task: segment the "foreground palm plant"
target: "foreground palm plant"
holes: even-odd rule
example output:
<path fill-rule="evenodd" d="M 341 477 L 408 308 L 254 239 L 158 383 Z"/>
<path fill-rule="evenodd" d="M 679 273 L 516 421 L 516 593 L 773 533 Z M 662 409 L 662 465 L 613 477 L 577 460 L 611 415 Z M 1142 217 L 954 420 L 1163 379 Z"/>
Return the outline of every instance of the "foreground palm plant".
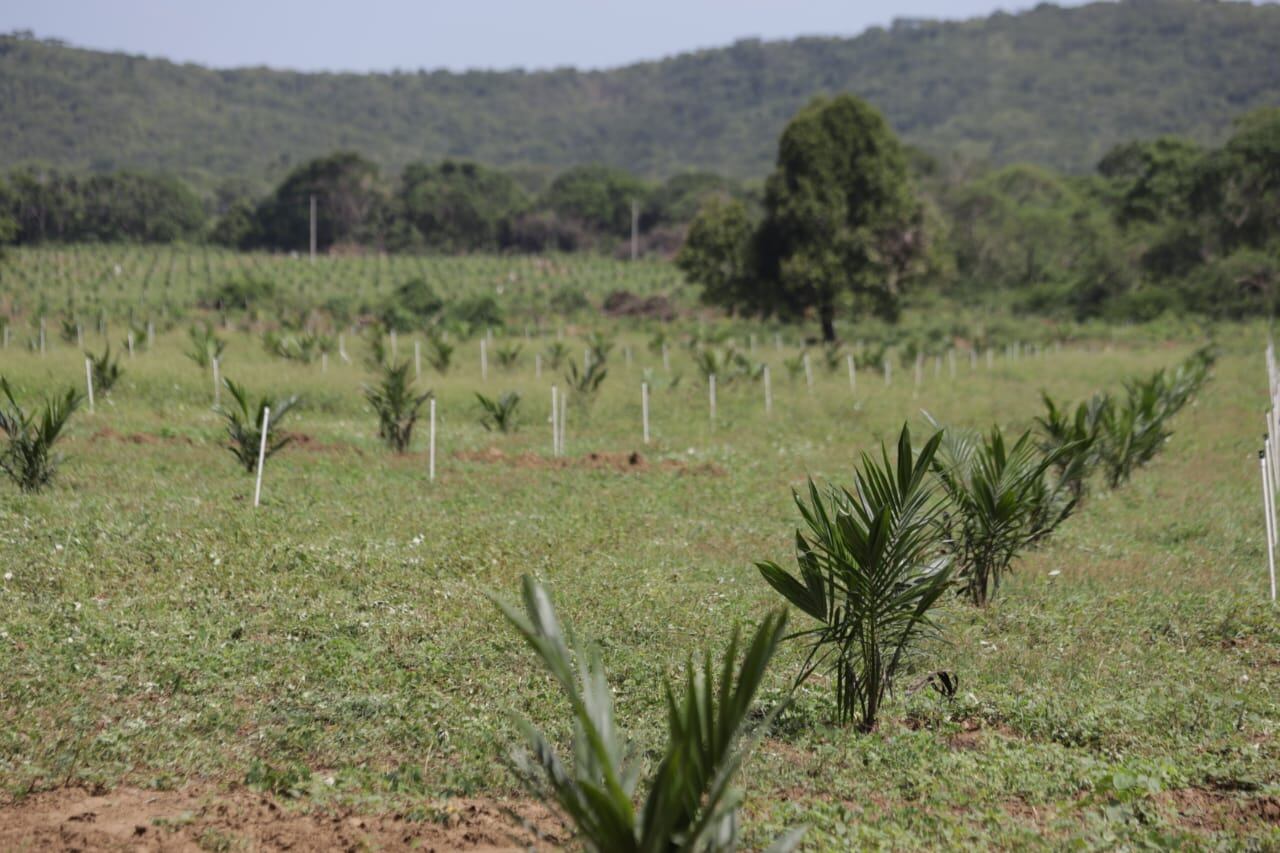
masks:
<path fill-rule="evenodd" d="M 18 403 L 6 378 L 0 377 L 0 391 L 5 397 L 0 403 L 0 431 L 7 437 L 7 443 L 0 455 L 0 468 L 23 492 L 34 493 L 50 483 L 61 459 L 51 451 L 69 418 L 78 407 L 82 398 L 73 387 L 61 395 L 46 399 L 38 411 L 26 412 Z"/>
<path fill-rule="evenodd" d="M 185 355 L 202 368 L 209 368 L 212 361 L 220 361 L 226 346 L 226 342 L 216 336 L 212 327 L 207 324 L 198 324 L 190 327 L 189 332 L 190 343 Z"/>
<path fill-rule="evenodd" d="M 793 635 L 809 644 L 809 652 L 796 680 L 798 686 L 820 667 L 830 670 L 834 677 L 839 722 L 855 722 L 861 732 L 874 729 L 884 700 L 906 660 L 937 630 L 929 614 L 951 582 L 950 565 L 941 549 L 937 530 L 941 504 L 933 492 L 929 471 L 943 435 L 935 433 L 916 456 L 905 424 L 899 436 L 896 464 L 883 447 L 879 461 L 864 453 L 855 474 L 852 490 L 829 485 L 824 495 L 810 480 L 807 501 L 798 494 L 794 497 L 808 530 L 796 532 L 798 575 L 768 561 L 756 564 L 767 583 L 819 625 Z"/>
<path fill-rule="evenodd" d="M 229 449 L 241 467 L 251 473 L 256 470 L 262 438 L 262 425 L 264 410 L 270 407 L 270 417 L 265 458 L 269 458 L 291 442 L 291 436 L 280 431 L 279 427 L 287 415 L 298 403 L 298 396 L 293 396 L 273 401 L 265 397 L 260 398 L 256 406 L 251 405 L 249 395 L 245 388 L 228 378 L 224 378 L 223 382 L 231 398 L 230 403 L 221 405 L 218 411 L 225 421 L 229 442 Z"/>
<path fill-rule="evenodd" d="M 124 372 L 120 366 L 118 358 L 112 359 L 109 343 L 100 357 L 86 351 L 85 355 L 90 363 L 94 391 L 107 396 Z"/>
<path fill-rule="evenodd" d="M 1047 535 L 1071 513 L 1075 500 L 1060 501 L 1064 488 L 1045 485 L 1046 474 L 1066 450 L 1042 453 L 1028 431 L 1008 448 L 1001 430 L 994 427 L 986 438 L 968 430 L 948 429 L 934 465 L 949 499 L 950 514 L 944 524 L 958 566 L 957 574 L 965 596 L 975 605 L 985 606 L 1019 553 L 1033 542 Z"/>
<path fill-rule="evenodd" d="M 520 395 L 514 391 L 506 391 L 495 400 L 477 392 L 476 396 L 482 410 L 480 423 L 486 430 L 507 433 L 515 431 L 518 425 L 516 411 L 521 399 Z"/>
<path fill-rule="evenodd" d="M 379 418 L 379 437 L 396 453 L 405 453 L 411 444 L 413 428 L 419 416 L 421 406 L 432 396 L 432 391 L 416 394 L 409 373 L 411 367 L 410 362 L 404 361 L 397 365 L 383 364 L 379 366 L 380 379 L 376 385 L 365 387 L 365 396 Z"/>
<path fill-rule="evenodd" d="M 640 769 L 630 757 L 623 737 L 615 726 L 612 694 L 597 646 L 577 643 L 571 631 L 560 624 L 547 591 L 527 575 L 521 580 L 525 614 L 495 600 L 501 610 L 526 640 L 568 700 L 573 719 L 572 761 L 563 764 L 549 740 L 524 719 L 518 722 L 529 752 L 514 755 L 515 766 L 536 796 L 557 806 L 575 828 L 586 850 L 631 853 L 655 851 L 730 851 L 736 847 L 742 792 L 731 784 L 743 758 L 743 742 L 752 702 L 783 635 L 786 614 L 779 612 L 767 616 L 748 644 L 738 665 L 739 638 L 736 629 L 721 662 L 715 667 L 708 651 L 700 664 L 690 660 L 683 688 L 665 685 L 669 732 L 662 760 L 650 780 L 643 806 L 638 811 L 634 802 Z M 802 830 L 791 830 L 770 849 L 782 852 L 796 847 Z"/>

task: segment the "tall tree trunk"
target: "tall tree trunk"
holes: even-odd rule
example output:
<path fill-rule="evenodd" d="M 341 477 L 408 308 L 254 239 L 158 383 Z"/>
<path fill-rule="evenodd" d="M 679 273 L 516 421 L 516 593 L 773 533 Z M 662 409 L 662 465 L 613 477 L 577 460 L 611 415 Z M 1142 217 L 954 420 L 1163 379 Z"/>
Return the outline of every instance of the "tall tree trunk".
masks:
<path fill-rule="evenodd" d="M 834 324 L 834 306 L 832 302 L 828 301 L 823 301 L 819 307 L 819 314 L 822 330 L 822 335 L 824 343 L 834 343 L 836 339 Z"/>

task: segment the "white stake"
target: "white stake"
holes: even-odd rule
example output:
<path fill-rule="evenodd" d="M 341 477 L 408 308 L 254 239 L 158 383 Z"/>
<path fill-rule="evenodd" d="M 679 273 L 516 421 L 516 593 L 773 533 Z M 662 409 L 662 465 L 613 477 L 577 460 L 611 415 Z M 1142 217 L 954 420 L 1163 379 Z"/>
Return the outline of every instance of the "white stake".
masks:
<path fill-rule="evenodd" d="M 813 376 L 810 359 L 808 352 L 804 352 L 802 356 L 804 371 L 806 379 L 806 383 L 809 391 L 812 392 L 813 384 Z"/>
<path fill-rule="evenodd" d="M 327 373 L 327 368 L 328 360 L 327 353 L 321 352 L 321 366 L 322 374 Z"/>
<path fill-rule="evenodd" d="M 482 381 L 483 380 L 487 379 L 487 358 L 486 339 L 482 338 L 480 342 L 480 360 Z"/>
<path fill-rule="evenodd" d="M 392 362 L 395 362 L 398 354 L 398 343 L 396 330 L 392 329 L 390 333 L 391 357 Z"/>
<path fill-rule="evenodd" d="M 128 350 L 130 358 L 134 358 L 134 336 L 132 331 L 127 332 L 127 342 Z"/>
<path fill-rule="evenodd" d="M 254 498 L 254 507 L 257 508 L 260 504 L 260 498 L 268 435 L 270 411 L 269 407 L 264 407 L 261 434 Z"/>
<path fill-rule="evenodd" d="M 566 452 L 566 430 L 568 389 L 560 396 L 560 413 L 558 421 L 559 429 L 559 455 L 564 456 Z"/>
<path fill-rule="evenodd" d="M 154 348 L 155 330 L 154 321 L 149 320 L 147 324 L 147 345 L 149 349 Z"/>
<path fill-rule="evenodd" d="M 338 350 L 340 356 L 345 363 L 350 364 L 351 360 L 346 351 L 344 336 L 340 334 L 338 338 Z"/>
<path fill-rule="evenodd" d="M 769 365 L 764 365 L 762 373 L 762 377 L 764 392 L 765 411 L 767 415 L 772 413 L 772 398 L 770 372 Z"/>
<path fill-rule="evenodd" d="M 631 350 L 629 346 L 624 347 L 624 359 L 626 367 L 630 368 L 632 364 L 632 357 Z"/>
<path fill-rule="evenodd" d="M 650 444 L 650 427 L 649 404 L 649 387 L 647 382 L 642 382 L 641 390 L 642 402 L 642 410 L 643 444 Z"/>
<path fill-rule="evenodd" d="M 989 347 L 986 351 L 986 366 L 988 370 L 993 369 L 994 363 L 994 354 L 992 349 Z"/>
<path fill-rule="evenodd" d="M 713 373 L 708 376 L 709 390 L 710 416 L 711 423 L 714 425 L 716 420 L 716 377 Z"/>
<path fill-rule="evenodd" d="M 665 372 L 670 373 L 670 368 L 669 353 L 667 344 L 663 342 L 662 349 L 662 354 L 663 368 Z"/>
<path fill-rule="evenodd" d="M 91 359 L 87 358 L 85 360 L 86 378 L 87 392 L 89 411 L 90 414 L 94 413 L 95 408 L 92 369 Z"/>
<path fill-rule="evenodd" d="M 540 353 L 535 355 L 535 378 L 541 378 L 542 372 L 542 358 Z"/>
<path fill-rule="evenodd" d="M 219 359 L 215 356 L 211 361 L 211 366 L 213 382 L 214 400 L 214 407 L 217 408 L 220 403 L 220 391 L 221 385 L 220 376 Z"/>
<path fill-rule="evenodd" d="M 852 354 L 847 354 L 846 359 L 851 393 L 856 393 L 857 386 L 856 369 L 854 358 Z"/>
<path fill-rule="evenodd" d="M 553 457 L 559 456 L 559 436 L 558 419 L 559 415 L 558 396 L 558 391 L 557 386 L 553 384 L 551 387 L 551 424 L 553 436 Z"/>
<path fill-rule="evenodd" d="M 1273 527 L 1274 521 L 1273 498 L 1267 460 L 1264 451 L 1260 451 L 1259 456 L 1263 488 L 1263 497 L 1267 543 L 1268 566 L 1270 587 L 1270 597 L 1273 603 L 1276 599 L 1275 538 Z"/>
<path fill-rule="evenodd" d="M 954 348 L 948 351 L 949 370 L 950 376 L 953 380 L 956 376 L 956 361 Z"/>
<path fill-rule="evenodd" d="M 775 333 L 774 337 L 775 349 L 780 352 L 782 349 L 782 345 L 781 338 L 779 333 Z"/>
<path fill-rule="evenodd" d="M 77 343 L 77 347 L 83 350 L 84 346 L 83 329 L 81 323 L 76 323 Z"/>
<path fill-rule="evenodd" d="M 891 367 L 890 362 L 886 357 L 883 361 L 883 366 L 884 382 L 886 386 L 891 385 Z"/>
<path fill-rule="evenodd" d="M 429 481 L 434 483 L 436 468 L 436 400 L 433 395 L 429 402 Z"/>

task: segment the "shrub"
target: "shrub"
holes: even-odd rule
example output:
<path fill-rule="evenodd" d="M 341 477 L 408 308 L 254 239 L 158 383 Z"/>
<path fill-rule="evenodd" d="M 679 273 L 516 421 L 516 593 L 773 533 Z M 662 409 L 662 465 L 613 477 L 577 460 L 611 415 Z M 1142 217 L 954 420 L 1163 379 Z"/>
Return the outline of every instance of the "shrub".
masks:
<path fill-rule="evenodd" d="M 205 307 L 220 311 L 237 310 L 247 310 L 262 306 L 276 297 L 277 289 L 273 280 L 247 276 L 242 278 L 226 281 L 205 293 L 200 303 Z"/>
<path fill-rule="evenodd" d="M 461 299 L 448 306 L 447 313 L 452 322 L 465 324 L 474 329 L 504 325 L 504 319 L 503 312 L 494 298 L 489 295 L 476 295 Z"/>
<path fill-rule="evenodd" d="M 251 474 L 256 470 L 260 445 L 262 440 L 262 423 L 264 410 L 270 406 L 270 421 L 264 462 L 292 441 L 291 436 L 280 431 L 279 427 L 287 415 L 298 403 L 298 396 L 293 396 L 272 401 L 265 397 L 260 398 L 256 407 L 252 408 L 246 388 L 225 377 L 223 381 L 231 397 L 231 405 L 220 405 L 219 412 L 225 421 L 229 442 L 229 449 L 241 467 Z"/>
<path fill-rule="evenodd" d="M 477 392 L 476 396 L 482 410 L 481 424 L 487 431 L 496 431 L 504 433 L 513 432 L 518 427 L 517 410 L 521 397 L 517 392 L 507 391 L 495 400 Z"/>
<path fill-rule="evenodd" d="M 414 394 L 413 381 L 409 378 L 410 362 L 404 361 L 397 365 L 380 365 L 380 380 L 376 386 L 365 386 L 365 396 L 379 418 L 379 436 L 395 453 L 405 453 L 411 444 L 413 428 L 419 416 L 420 407 L 432 396 L 431 390 L 421 394 Z"/>
<path fill-rule="evenodd" d="M 397 286 L 381 311 L 380 316 L 385 326 L 400 331 L 407 331 L 427 321 L 439 313 L 445 305 L 425 278 L 417 277 L 408 280 Z"/>
<path fill-rule="evenodd" d="M 864 453 L 854 476 L 853 490 L 829 486 L 824 496 L 811 479 L 807 503 L 798 493 L 795 498 L 808 532 L 796 531 L 798 577 L 770 561 L 756 564 L 767 583 L 819 625 L 793 635 L 807 642 L 810 650 L 795 682 L 798 686 L 820 667 L 830 668 L 834 676 L 839 722 L 855 722 L 861 732 L 874 729 L 883 701 L 907 659 L 936 628 L 929 614 L 951 582 L 950 566 L 941 550 L 937 524 L 941 504 L 934 496 L 928 472 L 943 436 L 936 433 L 915 456 L 907 426 L 899 435 L 896 465 L 883 447 L 880 462 Z"/>
<path fill-rule="evenodd" d="M 107 396 L 124 372 L 120 366 L 118 358 L 112 359 L 109 344 L 107 344 L 101 356 L 95 356 L 90 352 L 86 351 L 86 356 L 90 363 L 94 391 Z"/>
<path fill-rule="evenodd" d="M 7 438 L 7 444 L 0 456 L 0 467 L 22 492 L 35 493 L 50 483 L 61 459 L 51 451 L 68 421 L 83 399 L 73 387 L 63 394 L 45 400 L 39 411 L 25 412 L 18 403 L 6 378 L 0 377 L 0 389 L 5 399 L 0 405 L 0 429 Z"/>
<path fill-rule="evenodd" d="M 568 700 L 573 721 L 572 761 L 564 764 L 547 738 L 526 721 L 518 721 L 529 751 L 515 754 L 513 763 L 522 779 L 538 797 L 557 806 L 576 829 L 586 850 L 625 853 L 648 851 L 729 851 L 736 846 L 741 792 L 730 785 L 743 760 L 742 744 L 753 699 L 785 630 L 785 613 L 767 615 L 747 646 L 738 666 L 738 636 L 736 629 L 721 662 L 715 667 L 708 651 L 700 665 L 690 660 L 683 689 L 665 685 L 669 734 L 662 759 L 648 783 L 648 793 L 639 812 L 633 803 L 640 769 L 628 761 L 626 745 L 614 722 L 613 699 L 598 647 L 577 643 L 571 630 L 561 625 L 545 588 L 526 576 L 523 580 L 524 615 L 498 601 L 498 606 L 525 639 Z M 771 850 L 786 851 L 797 845 L 801 832 L 793 830 L 777 840 Z"/>

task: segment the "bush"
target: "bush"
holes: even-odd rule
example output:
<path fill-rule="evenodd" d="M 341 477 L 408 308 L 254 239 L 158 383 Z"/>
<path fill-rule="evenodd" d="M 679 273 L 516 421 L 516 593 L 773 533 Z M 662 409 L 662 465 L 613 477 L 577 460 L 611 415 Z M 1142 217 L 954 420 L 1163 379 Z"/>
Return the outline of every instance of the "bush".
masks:
<path fill-rule="evenodd" d="M 0 389 L 5 399 L 0 405 L 0 430 L 7 436 L 7 444 L 0 458 L 0 467 L 23 492 L 32 493 L 39 491 L 51 482 L 61 459 L 52 453 L 52 449 L 69 419 L 83 399 L 73 387 L 61 395 L 46 399 L 38 413 L 24 411 L 18 403 L 6 378 L 0 376 Z"/>

